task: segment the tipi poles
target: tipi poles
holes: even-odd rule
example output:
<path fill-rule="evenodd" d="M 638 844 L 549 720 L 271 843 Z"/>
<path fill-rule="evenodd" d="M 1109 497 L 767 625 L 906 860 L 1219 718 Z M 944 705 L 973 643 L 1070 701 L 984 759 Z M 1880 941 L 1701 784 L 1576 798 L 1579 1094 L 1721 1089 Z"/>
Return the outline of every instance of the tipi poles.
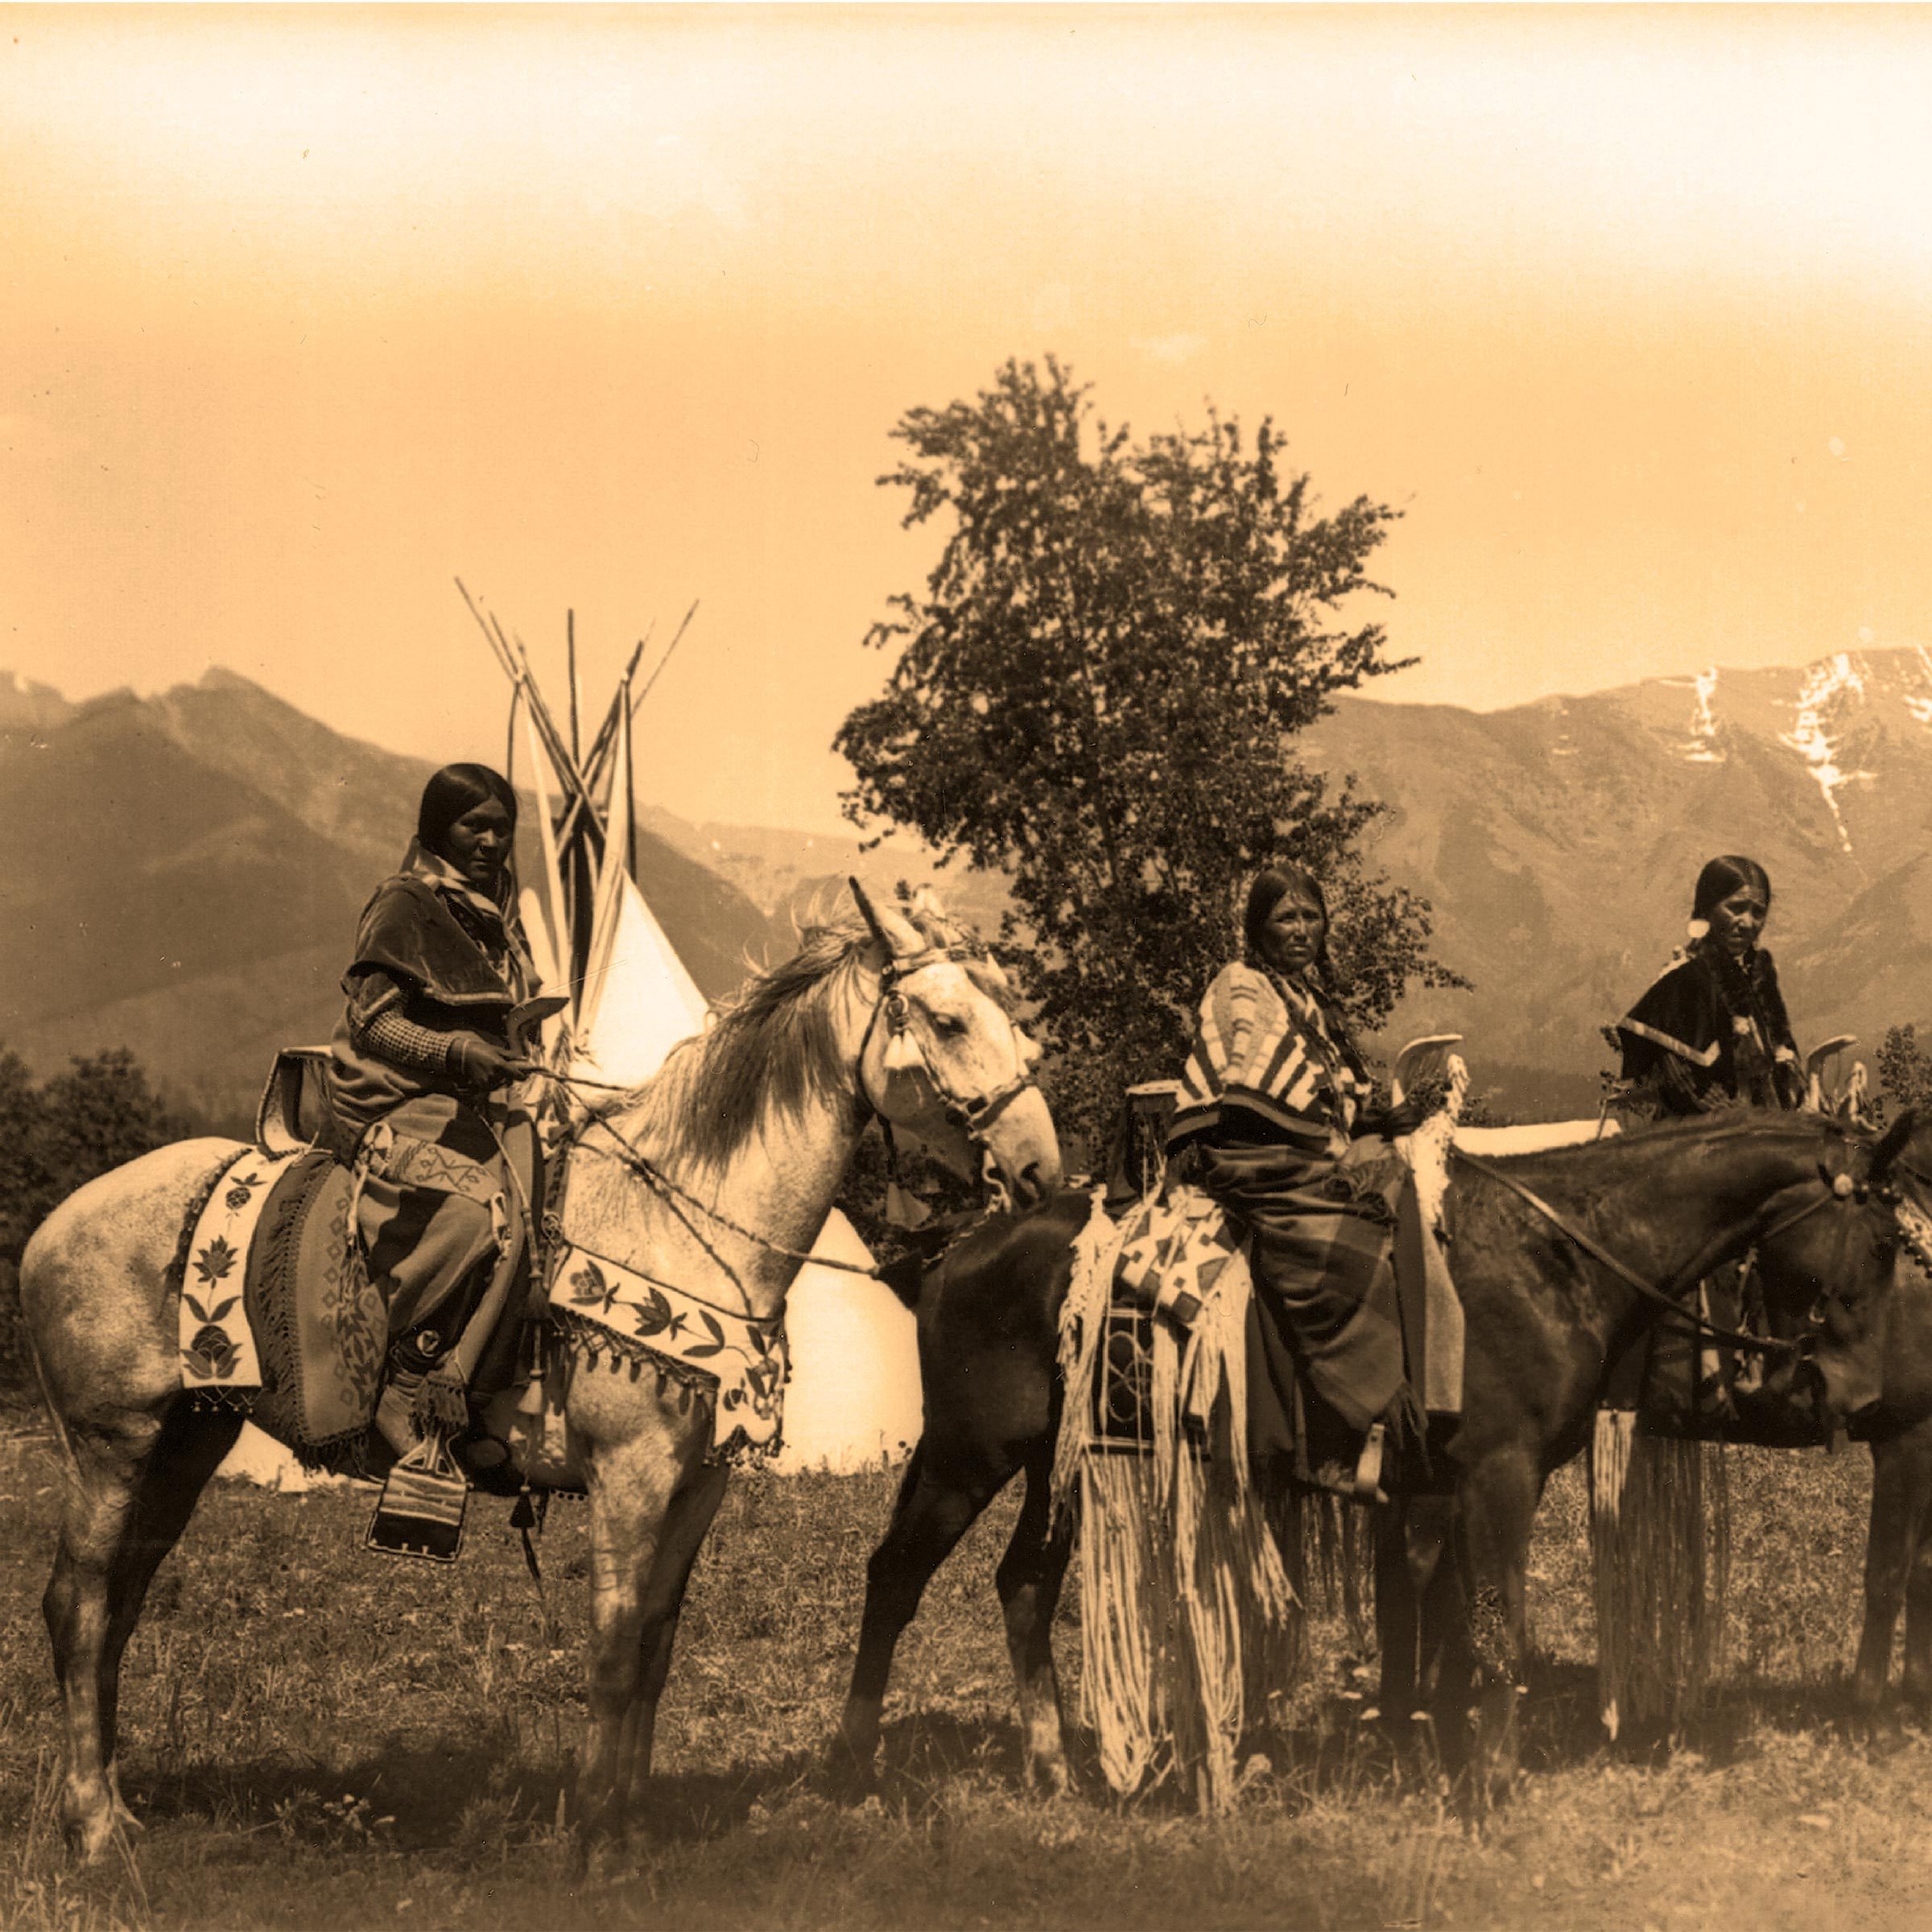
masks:
<path fill-rule="evenodd" d="M 570 729 L 569 745 L 572 763 L 580 768 L 581 753 L 579 690 L 573 609 L 566 609 L 567 667 L 569 722 Z"/>

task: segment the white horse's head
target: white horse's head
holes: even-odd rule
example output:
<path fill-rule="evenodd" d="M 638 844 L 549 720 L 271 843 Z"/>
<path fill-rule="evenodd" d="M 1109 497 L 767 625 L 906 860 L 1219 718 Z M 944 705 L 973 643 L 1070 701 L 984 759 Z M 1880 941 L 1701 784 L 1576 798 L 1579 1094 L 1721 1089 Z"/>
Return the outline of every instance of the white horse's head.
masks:
<path fill-rule="evenodd" d="M 1029 1203 L 1058 1186 L 1061 1173 L 1059 1146 L 1049 1111 L 1030 1075 L 1038 1050 L 1013 1018 L 1011 993 L 1002 970 L 923 892 L 904 907 L 875 906 L 855 879 L 851 888 L 873 936 L 865 964 L 879 976 L 878 1001 L 862 1045 L 858 1071 L 862 1093 L 883 1119 L 914 1137 L 955 1171 L 976 1179 L 984 1153 L 991 1154 L 1015 1200 Z"/>

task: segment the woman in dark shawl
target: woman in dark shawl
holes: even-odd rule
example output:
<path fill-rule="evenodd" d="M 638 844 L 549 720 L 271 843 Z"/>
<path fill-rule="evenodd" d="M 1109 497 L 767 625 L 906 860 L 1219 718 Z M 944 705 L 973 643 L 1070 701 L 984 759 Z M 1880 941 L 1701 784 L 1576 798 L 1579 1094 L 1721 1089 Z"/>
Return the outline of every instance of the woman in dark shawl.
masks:
<path fill-rule="evenodd" d="M 464 1430 L 469 1397 L 487 1393 L 478 1373 L 523 1245 L 535 1142 L 514 1087 L 530 1069 L 514 1036 L 513 1016 L 537 989 L 530 956 L 518 914 L 513 852 L 518 801 L 506 779 L 483 765 L 447 766 L 431 778 L 422 796 L 416 834 L 398 872 L 377 888 L 361 916 L 353 958 L 343 980 L 346 1007 L 333 1038 L 328 1083 L 337 1150 L 359 1170 L 357 1224 L 372 1278 L 386 1298 L 392 1338 L 388 1380 L 377 1414 L 378 1426 L 399 1455 L 415 1447 L 429 1427 L 451 1436 Z"/>
<path fill-rule="evenodd" d="M 1641 1121 L 1698 1116 L 1732 1105 L 1794 1109 L 1804 1100 L 1803 1077 L 1772 956 L 1757 943 L 1769 917 L 1772 888 L 1764 867 L 1747 857 L 1726 854 L 1708 861 L 1698 877 L 1686 945 L 1618 1024 L 1626 1093 L 1621 1106 Z M 1735 1360 L 1724 1351 L 1674 1333 L 1654 1336 L 1613 1369 L 1610 1385 L 1612 1407 L 1642 1407 L 1658 1430 L 1670 1433 L 1735 1422 L 1761 1399 L 1764 1364 L 1756 1355 Z M 1749 1260 L 1724 1267 L 1699 1285 L 1700 1312 L 1724 1328 L 1762 1327 L 1761 1295 Z"/>
<path fill-rule="evenodd" d="M 1686 945 L 1617 1025 L 1623 1050 L 1622 1072 L 1637 1109 L 1661 1118 L 1694 1115 L 1740 1102 L 1763 1107 L 1794 1108 L 1803 1100 L 1803 1077 L 1771 954 L 1757 943 L 1769 915 L 1772 890 L 1764 868 L 1748 857 L 1729 854 L 1710 860 L 1698 876 Z"/>
<path fill-rule="evenodd" d="M 1307 1474 L 1331 1487 L 1373 1489 L 1380 1423 L 1397 1423 L 1397 1438 L 1422 1424 L 1406 1375 L 1393 1267 L 1396 1172 L 1389 1164 L 1381 1183 L 1345 1158 L 1358 1137 L 1411 1133 L 1418 1121 L 1410 1108 L 1376 1110 L 1371 1080 L 1338 1002 L 1327 949 L 1328 910 L 1318 881 L 1302 867 L 1284 865 L 1261 870 L 1250 886 L 1243 923 L 1246 956 L 1223 968 L 1204 996 L 1168 1145 L 1193 1147 L 1201 1182 L 1249 1237 L 1261 1344 L 1281 1397 L 1290 1401 L 1296 1365 L 1327 1416 L 1311 1413 Z M 1376 1447 L 1350 1478 L 1366 1437 Z M 1323 1455 L 1345 1443 L 1349 1452 L 1339 1463 Z"/>

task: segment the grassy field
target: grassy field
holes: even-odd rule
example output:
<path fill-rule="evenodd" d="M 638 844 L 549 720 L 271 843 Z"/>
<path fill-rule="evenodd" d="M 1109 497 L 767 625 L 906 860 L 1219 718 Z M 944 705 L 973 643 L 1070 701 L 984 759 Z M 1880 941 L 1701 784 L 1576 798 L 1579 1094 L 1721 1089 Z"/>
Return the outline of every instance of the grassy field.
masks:
<path fill-rule="evenodd" d="M 543 1546 L 548 1604 L 539 1601 L 499 1502 L 475 1505 L 469 1549 L 453 1572 L 362 1555 L 365 1495 L 270 1496 L 235 1485 L 214 1490 L 160 1578 L 127 1664 L 124 1786 L 149 1825 L 134 1867 L 84 1876 L 67 1867 L 52 1819 L 58 1741 L 39 1600 L 50 1551 L 59 1472 L 48 1441 L 14 1435 L 0 1450 L 0 1926 L 10 1927 L 1276 1927 L 1824 1928 L 1932 1926 L 1932 1818 L 1921 1810 L 1932 1740 L 1908 1724 L 1868 1742 L 1843 1726 L 1841 1683 L 1856 1634 L 1867 1459 L 1737 1455 L 1734 1462 L 1736 1608 L 1726 1691 L 1674 1754 L 1607 1745 L 1593 1718 L 1591 1627 L 1579 1483 L 1566 1474 L 1546 1506 L 1532 1571 L 1538 1663 L 1527 1713 L 1530 1781 L 1480 1840 L 1395 1767 L 1362 1713 L 1366 1666 L 1333 1620 L 1317 1629 L 1317 1669 L 1292 1735 L 1257 1740 L 1253 1783 L 1236 1815 L 1203 1823 L 1161 1794 L 1124 1806 L 1108 1798 L 1087 1757 L 1080 1796 L 1046 1803 L 1022 1790 L 992 1572 L 1012 1517 L 999 1507 L 943 1570 L 901 1653 L 878 1794 L 856 1807 L 828 1796 L 816 1767 L 844 1689 L 869 1552 L 891 1500 L 888 1475 L 739 1480 L 697 1569 L 667 1706 L 650 1832 L 576 1879 L 557 1826 L 559 1798 L 581 1726 L 584 1525 L 580 1506 L 553 1509 Z M 1078 1635 L 1063 1619 L 1059 1647 L 1071 1698 Z"/>

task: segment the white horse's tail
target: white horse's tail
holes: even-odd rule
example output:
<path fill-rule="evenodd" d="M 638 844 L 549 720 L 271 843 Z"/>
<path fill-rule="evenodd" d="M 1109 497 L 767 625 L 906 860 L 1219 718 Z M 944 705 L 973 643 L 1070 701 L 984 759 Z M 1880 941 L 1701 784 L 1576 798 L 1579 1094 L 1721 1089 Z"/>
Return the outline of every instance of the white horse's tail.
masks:
<path fill-rule="evenodd" d="M 55 1402 L 36 1344 L 30 1328 L 23 1323 L 23 1328 L 40 1395 L 70 1472 L 77 1476 L 80 1473 L 78 1459 L 69 1432 Z"/>

